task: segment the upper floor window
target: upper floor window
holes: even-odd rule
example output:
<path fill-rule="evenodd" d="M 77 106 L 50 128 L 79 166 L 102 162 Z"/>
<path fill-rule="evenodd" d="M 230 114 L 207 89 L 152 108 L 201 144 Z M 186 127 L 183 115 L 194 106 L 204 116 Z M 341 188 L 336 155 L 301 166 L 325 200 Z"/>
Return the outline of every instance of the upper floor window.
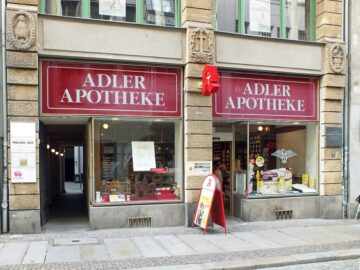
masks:
<path fill-rule="evenodd" d="M 170 26 L 180 26 L 180 0 L 40 0 L 40 12 L 43 13 L 61 16 L 80 17 L 116 21 L 121 21 Z"/>
<path fill-rule="evenodd" d="M 216 12 L 214 15 L 214 23 L 217 30 L 222 31 L 261 36 L 279 38 L 299 40 L 315 40 L 315 0 L 214 0 L 214 9 Z"/>

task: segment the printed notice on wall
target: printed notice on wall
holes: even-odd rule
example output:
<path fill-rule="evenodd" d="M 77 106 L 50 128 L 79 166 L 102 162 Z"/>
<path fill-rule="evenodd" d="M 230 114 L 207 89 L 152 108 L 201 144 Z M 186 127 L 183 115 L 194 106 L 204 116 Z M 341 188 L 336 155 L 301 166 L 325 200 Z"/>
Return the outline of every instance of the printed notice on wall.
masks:
<path fill-rule="evenodd" d="M 36 182 L 36 134 L 35 123 L 11 122 L 10 125 L 11 140 L 10 144 L 11 156 L 11 181 L 14 183 L 27 183 Z"/>
<path fill-rule="evenodd" d="M 121 17 L 126 17 L 126 0 L 99 0 L 99 14 L 102 15 L 114 16 Z"/>
<path fill-rule="evenodd" d="M 211 174 L 212 170 L 211 169 L 211 163 L 213 162 L 207 161 L 194 161 L 196 162 L 190 161 L 192 162 L 187 162 L 187 174 L 190 176 L 203 176 Z"/>
<path fill-rule="evenodd" d="M 271 7 L 270 0 L 250 0 L 250 31 L 263 32 L 270 33 L 271 31 Z"/>
<path fill-rule="evenodd" d="M 147 142 L 133 141 L 132 144 L 133 169 L 135 171 L 150 171 L 150 169 L 155 168 L 156 168 L 155 153 L 155 151 L 154 142 Z"/>

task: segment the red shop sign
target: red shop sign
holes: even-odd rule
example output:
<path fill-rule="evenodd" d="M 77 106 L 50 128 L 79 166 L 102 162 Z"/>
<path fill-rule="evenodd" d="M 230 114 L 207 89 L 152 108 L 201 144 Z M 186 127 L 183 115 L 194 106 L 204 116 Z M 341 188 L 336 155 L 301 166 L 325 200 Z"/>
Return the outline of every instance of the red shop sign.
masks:
<path fill-rule="evenodd" d="M 42 114 L 99 115 L 140 116 L 173 117 L 177 117 L 181 116 L 181 70 L 173 68 L 145 67 L 105 64 L 60 62 L 54 61 L 42 61 L 42 105 L 41 110 Z"/>
<path fill-rule="evenodd" d="M 220 89 L 213 97 L 213 116 L 217 118 L 254 119 L 277 120 L 307 120 L 312 121 L 318 119 L 317 106 L 318 98 L 318 94 L 317 90 L 318 80 L 313 78 L 287 77 L 256 75 L 223 72 L 220 76 Z"/>

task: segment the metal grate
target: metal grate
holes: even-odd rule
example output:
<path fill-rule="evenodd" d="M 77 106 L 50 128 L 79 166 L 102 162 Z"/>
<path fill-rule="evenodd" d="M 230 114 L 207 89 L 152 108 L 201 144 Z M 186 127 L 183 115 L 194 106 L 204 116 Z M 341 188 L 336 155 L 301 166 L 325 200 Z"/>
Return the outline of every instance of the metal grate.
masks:
<path fill-rule="evenodd" d="M 277 220 L 282 219 L 292 219 L 293 214 L 293 210 L 276 210 L 275 212 L 275 216 Z"/>
<path fill-rule="evenodd" d="M 151 217 L 131 217 L 129 218 L 128 219 L 128 227 L 131 228 L 149 227 L 151 227 L 152 223 L 152 221 Z"/>

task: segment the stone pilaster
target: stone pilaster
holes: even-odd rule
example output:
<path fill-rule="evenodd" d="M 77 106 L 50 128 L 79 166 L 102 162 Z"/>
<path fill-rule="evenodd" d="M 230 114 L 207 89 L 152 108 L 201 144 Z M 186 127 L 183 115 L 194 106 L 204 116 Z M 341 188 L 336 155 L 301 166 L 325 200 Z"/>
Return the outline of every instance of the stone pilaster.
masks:
<path fill-rule="evenodd" d="M 38 77 L 39 79 L 37 45 L 37 20 L 38 0 L 8 0 L 6 12 L 7 22 L 6 36 L 7 42 L 6 46 L 7 90 L 8 116 L 8 130 L 9 138 L 11 137 L 10 122 L 34 122 L 36 125 L 37 139 L 39 130 L 39 103 L 38 98 L 39 86 Z M 10 156 L 11 150 L 9 147 L 9 224 L 11 233 L 31 233 L 40 232 L 41 228 L 40 221 L 40 203 L 39 180 L 39 149 L 37 145 L 36 157 L 37 171 L 37 179 L 36 183 L 12 183 L 10 170 L 11 166 L 11 161 Z"/>
<path fill-rule="evenodd" d="M 212 162 L 212 100 L 211 96 L 201 96 L 202 71 L 205 64 L 214 62 L 214 33 L 211 23 L 211 0 L 182 0 L 182 25 L 187 28 L 186 51 L 186 62 L 184 76 L 184 142 L 185 146 L 184 159 L 185 163 L 193 161 L 205 161 Z M 195 202 L 197 202 L 200 188 L 203 177 L 199 176 L 188 176 L 185 168 L 185 182 L 186 224 L 190 226 L 194 211 Z"/>
<path fill-rule="evenodd" d="M 342 41 L 342 20 L 343 4 L 341 0 L 337 1 L 324 0 L 322 1 L 317 1 L 316 12 L 316 36 L 318 41 L 326 42 L 324 54 L 324 74 L 320 79 L 320 194 L 324 196 L 338 196 L 342 194 L 342 151 L 343 113 L 343 104 L 345 81 L 346 53 L 345 46 Z"/>

